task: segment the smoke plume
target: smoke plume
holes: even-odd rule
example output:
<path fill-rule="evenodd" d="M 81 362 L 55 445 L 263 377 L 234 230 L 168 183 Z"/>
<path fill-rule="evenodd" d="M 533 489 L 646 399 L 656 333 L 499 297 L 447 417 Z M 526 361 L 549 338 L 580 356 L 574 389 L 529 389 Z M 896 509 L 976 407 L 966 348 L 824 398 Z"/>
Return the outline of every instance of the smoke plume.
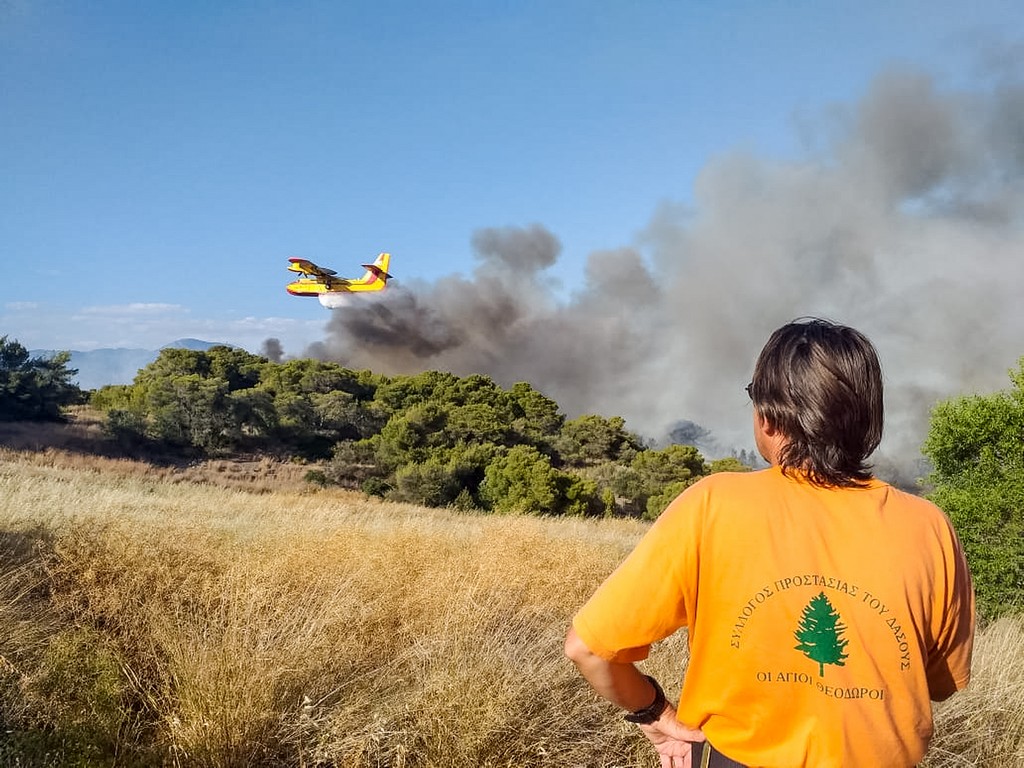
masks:
<path fill-rule="evenodd" d="M 283 347 L 279 339 L 272 337 L 264 340 L 261 346 L 260 354 L 272 362 L 277 363 L 283 362 L 284 353 Z"/>
<path fill-rule="evenodd" d="M 802 158 L 783 162 L 737 151 L 711 160 L 696 180 L 691 206 L 666 204 L 656 212 L 634 245 L 590 254 L 583 285 L 567 299 L 558 299 L 549 269 L 557 263 L 561 243 L 542 226 L 482 230 L 472 240 L 478 263 L 471 277 L 448 275 L 432 283 L 398 283 L 370 301 L 333 312 L 324 342 L 311 353 L 389 375 L 434 369 L 490 375 L 503 386 L 525 380 L 558 402 L 568 416 L 591 413 L 624 416 L 630 429 L 659 440 L 681 424 L 720 450 L 751 448 L 749 402 L 744 391 L 757 354 L 772 330 L 795 317 L 814 315 L 853 325 L 867 334 L 879 349 L 886 381 L 886 435 L 876 461 L 880 473 L 898 481 L 915 475 L 931 406 L 941 398 L 1008 387 L 1007 372 L 1024 352 L 1024 196 L 1024 87 L 1007 79 L 970 93 L 942 91 L 928 75 L 891 71 L 877 78 L 859 104 L 835 112 L 829 141 Z"/>

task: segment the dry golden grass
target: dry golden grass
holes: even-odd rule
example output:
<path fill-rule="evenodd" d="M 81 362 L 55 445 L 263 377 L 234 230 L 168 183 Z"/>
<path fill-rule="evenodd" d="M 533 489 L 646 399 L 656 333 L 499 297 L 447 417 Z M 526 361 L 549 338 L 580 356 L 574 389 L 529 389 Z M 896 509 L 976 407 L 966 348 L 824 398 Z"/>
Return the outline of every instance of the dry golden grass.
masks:
<path fill-rule="evenodd" d="M 370 502 L 357 495 L 329 492 L 260 495 L 10 460 L 0 465 L 0 529 L 24 537 L 43 527 L 50 602 L 66 627 L 95 627 L 116 650 L 140 727 L 132 733 L 123 722 L 121 751 L 152 743 L 162 759 L 184 765 L 430 765 L 635 765 L 635 736 L 583 688 L 561 653 L 561 639 L 570 614 L 635 540 L 640 526 L 625 523 L 553 522 L 527 518 L 459 517 L 444 512 Z"/>
<path fill-rule="evenodd" d="M 171 455 L 140 457 L 138 448 L 130 449 L 105 436 L 103 429 L 104 415 L 86 406 L 71 408 L 66 422 L 0 422 L 0 458 L 46 466 L 70 468 L 123 476 L 140 476 L 163 479 L 174 483 L 207 484 L 260 493 L 283 490 L 302 490 L 306 485 L 304 478 L 311 467 L 304 464 L 279 460 L 264 456 L 233 456 L 229 458 L 189 459 Z"/>
<path fill-rule="evenodd" d="M 1024 617 L 1017 616 L 1000 619 L 982 631 L 977 640 L 973 663 L 972 682 L 968 689 L 938 706 L 936 717 L 936 733 L 926 765 L 959 766 L 1024 766 Z"/>
<path fill-rule="evenodd" d="M 562 655 L 562 637 L 572 614 L 645 530 L 636 522 L 469 516 L 367 500 L 360 495 L 328 490 L 255 494 L 231 488 L 174 482 L 172 478 L 64 465 L 9 451 L 0 460 L 0 715 L 22 733 L 48 734 L 47 756 L 28 764 L 238 766 L 438 768 L 564 766 L 603 768 L 656 765 L 637 732 L 588 690 Z M 940 710 L 929 766 L 1020 766 L 1024 702 L 1022 622 L 1006 620 L 982 633 L 975 684 Z M 657 649 L 647 667 L 674 689 L 679 687 L 686 647 L 678 636 Z"/>

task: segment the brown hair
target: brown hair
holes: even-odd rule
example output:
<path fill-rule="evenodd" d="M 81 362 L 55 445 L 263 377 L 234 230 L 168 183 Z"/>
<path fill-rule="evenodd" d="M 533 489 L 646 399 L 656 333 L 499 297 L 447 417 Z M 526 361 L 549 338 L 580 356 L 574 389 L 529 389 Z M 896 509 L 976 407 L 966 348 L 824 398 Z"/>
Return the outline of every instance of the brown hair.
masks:
<path fill-rule="evenodd" d="M 883 392 L 881 370 L 875 348 L 865 336 L 854 329 L 818 318 L 800 318 L 778 329 L 771 336 L 757 359 L 752 382 L 751 397 L 760 415 L 785 436 L 787 441 L 779 456 L 779 462 L 784 472 L 795 469 L 806 471 L 811 482 L 821 486 L 859 486 L 871 477 L 871 466 L 865 462 L 881 441 L 883 422 Z"/>

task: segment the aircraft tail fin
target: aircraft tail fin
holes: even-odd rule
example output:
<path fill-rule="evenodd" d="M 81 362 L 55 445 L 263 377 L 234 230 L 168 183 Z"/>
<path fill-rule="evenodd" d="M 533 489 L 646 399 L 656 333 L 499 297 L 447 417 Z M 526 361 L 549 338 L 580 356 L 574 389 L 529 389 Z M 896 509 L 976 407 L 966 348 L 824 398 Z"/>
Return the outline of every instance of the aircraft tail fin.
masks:
<path fill-rule="evenodd" d="M 366 269 L 366 272 L 358 282 L 362 284 L 376 286 L 379 281 L 379 289 L 383 289 L 389 279 L 393 277 L 387 270 L 390 262 L 390 253 L 382 252 L 378 256 L 373 263 L 361 265 Z"/>

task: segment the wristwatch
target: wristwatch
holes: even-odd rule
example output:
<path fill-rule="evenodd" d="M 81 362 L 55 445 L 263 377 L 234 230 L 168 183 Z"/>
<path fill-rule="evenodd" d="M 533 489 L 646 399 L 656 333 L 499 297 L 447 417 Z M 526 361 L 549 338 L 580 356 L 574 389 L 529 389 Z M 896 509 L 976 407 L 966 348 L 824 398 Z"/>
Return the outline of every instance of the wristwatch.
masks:
<path fill-rule="evenodd" d="M 651 704 L 644 708 L 624 715 L 625 720 L 632 723 L 643 724 L 651 724 L 658 720 L 668 705 L 668 701 L 661 687 L 655 679 L 649 675 L 645 675 L 646 679 L 651 683 L 655 690 L 655 699 Z"/>

